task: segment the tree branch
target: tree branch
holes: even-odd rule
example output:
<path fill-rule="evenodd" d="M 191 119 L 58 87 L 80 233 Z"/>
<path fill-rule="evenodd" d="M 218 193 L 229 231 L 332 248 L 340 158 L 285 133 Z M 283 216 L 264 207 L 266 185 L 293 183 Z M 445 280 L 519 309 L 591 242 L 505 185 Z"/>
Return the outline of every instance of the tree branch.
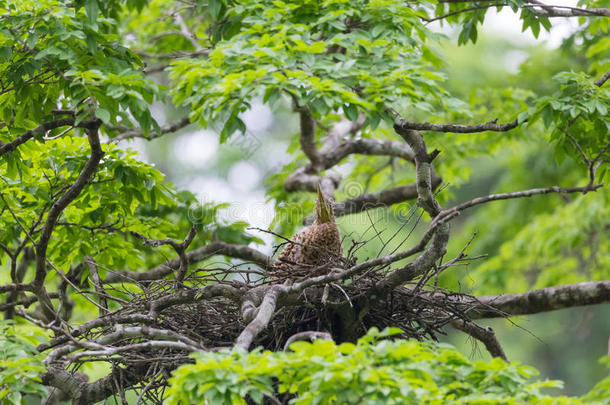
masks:
<path fill-rule="evenodd" d="M 169 238 L 158 240 L 152 240 L 134 231 L 129 232 L 134 236 L 143 241 L 144 244 L 156 247 L 164 245 L 171 245 L 172 247 L 178 255 L 180 264 L 177 272 L 176 273 L 176 282 L 182 282 L 188 270 L 189 260 L 188 256 L 185 252 L 193 240 L 196 234 L 196 227 L 192 226 L 188 234 L 185 238 L 183 242 L 179 243 Z"/>
<path fill-rule="evenodd" d="M 484 328 L 471 321 L 457 320 L 451 323 L 452 326 L 466 333 L 472 337 L 482 342 L 492 357 L 498 357 L 508 362 L 508 360 L 504 351 L 496 337 L 494 332 L 491 327 Z"/>
<path fill-rule="evenodd" d="M 317 168 L 321 165 L 321 159 L 315 144 L 315 129 L 316 123 L 311 113 L 307 107 L 299 107 L 300 127 L 301 127 L 300 140 L 301 148 L 310 161 L 313 166 Z M 321 170 L 317 169 L 316 172 Z"/>
<path fill-rule="evenodd" d="M 595 191 L 604 185 L 602 184 L 598 184 L 596 185 L 590 185 L 583 187 L 575 187 L 563 188 L 556 186 L 545 188 L 539 188 L 515 192 L 486 195 L 488 196 L 479 197 L 452 207 L 445 210 L 440 214 L 441 216 L 453 211 L 462 211 L 465 209 L 478 205 L 492 201 L 529 197 L 536 195 L 539 195 L 553 193 L 581 193 L 585 194 L 591 191 Z"/>
<path fill-rule="evenodd" d="M 488 131 L 505 132 L 516 128 L 519 124 L 517 119 L 509 123 L 503 124 L 498 124 L 497 119 L 483 124 L 466 125 L 456 124 L 443 124 L 411 122 L 402 119 L 394 126 L 397 131 L 417 130 L 422 131 L 431 131 L 457 133 L 475 133 Z"/>
<path fill-rule="evenodd" d="M 74 125 L 75 119 L 73 118 L 64 118 L 43 124 L 36 128 L 26 131 L 11 142 L 4 144 L 0 144 L 0 156 L 1 156 L 8 152 L 15 150 L 17 147 L 31 139 L 46 132 L 60 127 Z M 86 122 L 81 122 L 78 127 L 84 127 L 90 125 L 90 121 Z"/>
<path fill-rule="evenodd" d="M 331 334 L 327 332 L 313 331 L 303 331 L 305 332 L 300 332 L 293 335 L 288 338 L 284 346 L 284 351 L 288 350 L 291 344 L 297 341 L 302 341 L 307 340 L 311 342 L 320 339 L 328 340 L 332 340 Z"/>
<path fill-rule="evenodd" d="M 235 346 L 243 349 L 248 350 L 252 343 L 255 337 L 267 327 L 275 311 L 280 290 L 281 285 L 276 285 L 268 289 L 259 308 L 255 317 L 242 332 L 237 339 Z"/>
<path fill-rule="evenodd" d="M 89 126 L 85 128 L 89 142 L 91 154 L 81 171 L 76 181 L 51 207 L 35 248 L 36 254 L 36 264 L 35 277 L 32 283 L 33 290 L 41 300 L 41 305 L 47 316 L 53 316 L 52 307 L 44 288 L 44 282 L 47 273 L 46 268 L 47 257 L 46 256 L 47 248 L 54 228 L 59 217 L 65 208 L 80 195 L 81 192 L 95 174 L 100 161 L 104 154 L 101 148 L 98 130 L 102 120 L 95 120 L 90 122 Z"/>
<path fill-rule="evenodd" d="M 423 137 L 418 132 L 408 129 L 404 129 L 403 119 L 395 112 L 395 123 L 394 128 L 397 133 L 402 136 L 414 152 L 416 167 L 416 180 L 418 199 L 418 203 L 433 219 L 438 221 L 438 226 L 430 244 L 414 261 L 405 266 L 393 271 L 385 277 L 372 289 L 371 293 L 385 295 L 394 288 L 430 270 L 436 261 L 446 253 L 446 248 L 449 238 L 449 224 L 438 215 L 443 210 L 434 197 L 432 190 L 431 167 L 430 163 L 434 156 L 428 154 Z"/>
<path fill-rule="evenodd" d="M 604 75 L 594 82 L 595 85 L 599 87 L 601 87 L 609 78 L 610 80 L 610 71 L 609 71 L 604 74 Z"/>
<path fill-rule="evenodd" d="M 469 314 L 472 319 L 505 317 L 509 316 L 533 314 L 580 306 L 592 305 L 610 302 L 610 281 L 591 281 L 587 282 L 550 287 L 526 292 L 525 293 L 478 297 L 480 304 Z"/>
<path fill-rule="evenodd" d="M 118 142 L 122 140 L 134 138 L 142 138 L 149 140 L 155 139 L 166 134 L 175 132 L 189 125 L 191 120 L 187 117 L 184 117 L 179 120 L 161 127 L 160 133 L 152 132 L 146 136 L 141 130 L 125 126 L 108 126 L 108 130 L 121 132 L 121 134 L 110 139 L 110 142 Z"/>
<path fill-rule="evenodd" d="M 237 258 L 254 263 L 265 269 L 269 267 L 272 262 L 271 258 L 257 250 L 244 245 L 238 245 L 220 241 L 212 241 L 205 246 L 186 252 L 186 256 L 190 264 L 199 262 L 208 258 L 214 255 L 224 255 L 230 257 Z M 134 282 L 156 280 L 162 279 L 174 271 L 178 270 L 181 263 L 178 257 L 142 273 L 122 270 L 108 272 L 105 283 Z"/>

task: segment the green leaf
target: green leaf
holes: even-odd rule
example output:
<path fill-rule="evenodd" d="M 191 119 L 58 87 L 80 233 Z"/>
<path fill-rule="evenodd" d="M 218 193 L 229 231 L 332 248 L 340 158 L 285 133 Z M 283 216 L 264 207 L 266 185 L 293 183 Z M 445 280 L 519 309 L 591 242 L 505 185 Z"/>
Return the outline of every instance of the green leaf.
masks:
<path fill-rule="evenodd" d="M 0 62 L 3 62 L 10 61 L 10 60 L 12 56 L 12 47 L 10 46 L 3 46 L 5 47 L 0 47 Z"/>
<path fill-rule="evenodd" d="M 86 0 L 84 5 L 89 21 L 90 25 L 96 25 L 97 17 L 99 13 L 99 9 L 98 0 Z"/>
<path fill-rule="evenodd" d="M 349 105 L 344 106 L 344 111 L 348 119 L 352 121 L 357 121 L 359 113 L 358 114 L 358 109 L 355 105 L 351 104 L 347 104 Z"/>
<path fill-rule="evenodd" d="M 209 0 L 208 5 L 208 10 L 210 14 L 211 17 L 215 20 L 220 20 L 222 16 L 223 16 L 226 9 L 226 6 L 224 0 Z"/>
<path fill-rule="evenodd" d="M 95 116 L 101 120 L 105 123 L 109 123 L 111 117 L 110 112 L 105 109 L 101 108 L 98 108 L 95 112 Z"/>

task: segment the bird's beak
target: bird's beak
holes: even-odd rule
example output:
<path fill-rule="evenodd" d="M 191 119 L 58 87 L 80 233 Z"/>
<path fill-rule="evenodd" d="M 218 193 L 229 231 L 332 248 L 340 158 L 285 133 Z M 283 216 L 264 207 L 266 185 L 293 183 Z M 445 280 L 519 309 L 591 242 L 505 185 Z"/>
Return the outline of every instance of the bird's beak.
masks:
<path fill-rule="evenodd" d="M 329 202 L 324 196 L 320 187 L 320 185 L 318 182 L 317 189 L 318 196 L 317 213 L 318 222 L 322 223 L 331 222 L 331 210 Z"/>

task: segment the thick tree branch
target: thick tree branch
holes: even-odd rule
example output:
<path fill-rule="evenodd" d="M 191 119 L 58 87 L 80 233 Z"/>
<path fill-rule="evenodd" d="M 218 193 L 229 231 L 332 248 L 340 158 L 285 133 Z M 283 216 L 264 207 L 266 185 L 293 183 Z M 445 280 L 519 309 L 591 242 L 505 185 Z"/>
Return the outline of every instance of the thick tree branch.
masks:
<path fill-rule="evenodd" d="M 146 364 L 128 366 L 125 368 L 115 367 L 109 375 L 94 382 L 88 382 L 84 379 L 72 374 L 61 367 L 57 366 L 49 366 L 46 372 L 41 375 L 43 384 L 57 388 L 68 395 L 72 400 L 72 404 L 77 405 L 87 405 L 96 403 L 102 401 L 110 396 L 115 395 L 117 391 L 116 380 L 120 378 L 123 390 L 141 381 L 136 377 L 146 371 Z"/>
<path fill-rule="evenodd" d="M 537 0 L 529 0 L 530 5 L 525 5 L 522 7 L 531 7 L 533 12 L 538 15 L 548 17 L 586 17 L 597 16 L 610 17 L 610 9 L 602 8 L 583 8 L 566 6 L 556 5 L 547 5 Z"/>
<path fill-rule="evenodd" d="M 301 148 L 310 161 L 314 168 L 320 168 L 321 162 L 321 158 L 318 152 L 315 142 L 315 129 L 316 123 L 308 108 L 304 107 L 299 107 L 300 127 L 301 127 L 300 140 Z M 319 169 L 316 172 L 321 170 Z"/>
<path fill-rule="evenodd" d="M 412 122 L 401 119 L 395 126 L 397 131 L 417 130 L 422 131 L 431 131 L 457 133 L 475 133 L 488 131 L 505 132 L 516 128 L 519 124 L 518 120 L 515 120 L 509 123 L 503 124 L 498 124 L 496 120 L 481 124 L 468 125 L 454 124 L 443 124 Z"/>
<path fill-rule="evenodd" d="M 104 154 L 101 148 L 99 137 L 98 129 L 101 124 L 100 120 L 90 121 L 90 126 L 85 128 L 89 142 L 91 154 L 73 185 L 52 205 L 49 211 L 38 241 L 35 248 L 36 254 L 36 264 L 35 277 L 32 283 L 33 289 L 39 297 L 41 301 L 41 306 L 48 317 L 53 316 L 52 307 L 44 288 L 44 281 L 46 277 L 47 249 L 53 230 L 60 215 L 67 206 L 78 197 L 84 188 L 94 176 L 100 161 Z"/>
<path fill-rule="evenodd" d="M 248 350 L 252 343 L 255 337 L 267 327 L 276 309 L 278 297 L 282 286 L 277 285 L 271 287 L 266 293 L 260 306 L 257 310 L 257 314 L 237 338 L 235 346 L 243 349 Z"/>
<path fill-rule="evenodd" d="M 593 281 L 550 287 L 518 294 L 507 294 L 503 295 L 478 297 L 480 305 L 473 309 L 469 314 L 472 319 L 483 318 L 493 318 L 509 316 L 534 314 L 567 308 L 606 303 L 610 302 L 610 281 Z"/>
<path fill-rule="evenodd" d="M 402 136 L 414 152 L 416 167 L 416 180 L 418 199 L 418 204 L 439 224 L 430 244 L 414 261 L 405 266 L 393 271 L 383 279 L 370 291 L 374 294 L 381 294 L 385 295 L 398 286 L 403 284 L 430 270 L 438 259 L 444 255 L 449 238 L 449 222 L 443 222 L 441 217 L 437 218 L 442 209 L 434 197 L 432 190 L 432 172 L 430 163 L 434 156 L 428 154 L 423 137 L 418 132 L 408 129 L 404 129 L 403 120 L 399 115 L 395 113 L 395 123 L 394 128 L 398 134 Z"/>
<path fill-rule="evenodd" d="M 303 331 L 305 332 L 300 332 L 293 335 L 288 338 L 284 346 L 284 351 L 288 350 L 291 344 L 297 341 L 303 341 L 307 340 L 311 342 L 320 339 L 328 340 L 332 340 L 332 336 L 327 332 L 313 331 Z"/>
<path fill-rule="evenodd" d="M 195 288 L 180 290 L 173 294 L 164 296 L 158 299 L 154 300 L 147 304 L 150 311 L 150 317 L 153 318 L 161 311 L 172 306 L 206 300 L 216 297 L 223 296 L 235 301 L 239 301 L 243 297 L 244 291 L 236 286 L 227 284 L 219 284 L 210 284 L 199 288 Z"/>

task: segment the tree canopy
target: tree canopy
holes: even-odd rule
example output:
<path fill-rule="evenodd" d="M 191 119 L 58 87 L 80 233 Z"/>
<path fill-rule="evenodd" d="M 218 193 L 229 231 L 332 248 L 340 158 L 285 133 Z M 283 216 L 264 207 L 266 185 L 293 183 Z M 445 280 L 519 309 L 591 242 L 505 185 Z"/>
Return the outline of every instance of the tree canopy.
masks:
<path fill-rule="evenodd" d="M 581 0 L 573 7 L 528 0 L 487 1 L 303 0 L 110 0 L 44 1 L 0 0 L 0 312 L 0 401 L 19 404 L 45 397 L 48 405 L 65 399 L 85 405 L 113 398 L 118 403 L 370 403 L 609 403 L 610 383 L 606 377 L 582 397 L 552 396 L 543 388 L 560 386 L 560 382 L 531 380 L 537 370 L 513 362 L 493 330 L 477 322 L 610 302 L 610 193 L 607 186 L 610 155 L 610 58 L 609 0 Z M 147 163 L 129 146 L 135 138 L 167 152 L 172 135 L 202 127 L 218 134 L 218 160 L 201 171 L 223 171 L 237 162 L 250 161 L 270 169 L 264 177 L 265 196 L 275 211 L 268 229 L 253 229 L 249 223 L 226 215 L 232 205 L 175 187 L 165 176 L 177 162 Z M 275 254 L 303 226 L 311 223 L 317 186 L 333 199 L 346 257 L 325 264 L 312 275 L 269 284 Z M 560 17 L 579 23 L 558 49 L 524 49 L 528 56 L 515 73 L 495 76 L 489 67 L 510 53 L 504 40 L 478 37 L 489 10 L 510 9 L 519 16 L 523 29 L 536 38 Z M 480 342 L 494 359 L 475 362 L 439 340 L 451 327 Z M 264 135 L 249 128 L 246 113 L 262 104 L 274 114 L 273 130 Z M 273 236 L 275 248 L 264 243 Z"/>

